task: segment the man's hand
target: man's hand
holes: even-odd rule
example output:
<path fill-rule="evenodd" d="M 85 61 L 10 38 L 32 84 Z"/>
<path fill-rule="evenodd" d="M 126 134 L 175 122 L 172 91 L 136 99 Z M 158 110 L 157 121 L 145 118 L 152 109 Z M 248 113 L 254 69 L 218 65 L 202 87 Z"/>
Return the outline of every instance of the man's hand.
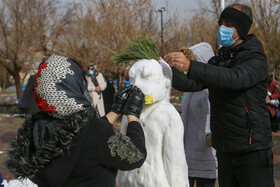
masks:
<path fill-rule="evenodd" d="M 101 87 L 100 86 L 96 86 L 95 89 L 96 92 L 99 93 L 101 92 Z"/>
<path fill-rule="evenodd" d="M 188 72 L 190 67 L 190 62 L 182 52 L 173 52 L 168 54 L 164 57 L 164 59 L 167 63 L 168 62 L 171 67 L 175 67 L 177 69 L 182 72 Z"/>
<path fill-rule="evenodd" d="M 270 102 L 270 98 L 268 97 L 266 97 L 266 103 L 269 104 Z"/>

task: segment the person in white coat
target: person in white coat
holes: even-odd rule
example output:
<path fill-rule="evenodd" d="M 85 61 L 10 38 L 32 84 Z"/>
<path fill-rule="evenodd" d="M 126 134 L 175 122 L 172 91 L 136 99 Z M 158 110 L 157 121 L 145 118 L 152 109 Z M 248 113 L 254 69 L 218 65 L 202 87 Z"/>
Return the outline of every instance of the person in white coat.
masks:
<path fill-rule="evenodd" d="M 97 115 L 101 117 L 105 115 L 104 101 L 103 98 L 102 91 L 106 90 L 107 84 L 102 74 L 103 73 L 100 73 L 97 66 L 95 65 L 91 65 L 89 66 L 88 67 L 88 74 L 86 78 L 87 80 L 87 87 L 89 92 L 92 99 L 92 107 L 96 109 Z"/>
<path fill-rule="evenodd" d="M 147 156 L 146 160 L 141 168 L 130 171 L 119 171 L 117 177 L 117 183 L 118 187 L 188 187 L 189 184 L 187 171 L 188 169 L 184 151 L 183 138 L 184 127 L 180 115 L 173 105 L 169 101 L 171 92 L 172 72 L 170 67 L 165 61 L 147 60 L 140 60 L 134 63 L 129 72 L 130 84 L 135 85 L 141 89 L 145 95 L 145 106 L 140 117 L 140 122 L 143 128 L 146 142 Z M 126 134 L 127 124 L 124 116 L 122 123 L 121 132 Z"/>
<path fill-rule="evenodd" d="M 214 187 L 216 179 L 217 173 L 217 166 L 216 161 L 215 150 L 211 146 L 210 118 L 210 104 L 208 98 L 208 88 L 198 92 L 184 92 L 182 103 L 182 111 L 181 115 L 184 125 L 184 138 L 185 152 L 188 165 L 188 171 L 190 186 L 191 187 L 196 183 L 196 187 Z M 210 58 L 214 55 L 212 48 L 208 43 L 203 42 L 193 46 L 189 48 L 191 50 L 189 54 L 190 56 L 185 55 L 188 58 L 194 58 L 194 59 L 202 62 L 207 63 Z"/>

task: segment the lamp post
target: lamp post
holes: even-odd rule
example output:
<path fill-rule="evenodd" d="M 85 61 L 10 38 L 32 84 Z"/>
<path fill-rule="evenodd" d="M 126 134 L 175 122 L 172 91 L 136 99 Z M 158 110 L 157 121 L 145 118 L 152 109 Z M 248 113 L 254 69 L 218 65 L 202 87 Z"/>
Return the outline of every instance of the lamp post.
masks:
<path fill-rule="evenodd" d="M 225 0 L 220 0 L 220 4 L 221 12 L 224 10 L 224 6 Z M 219 45 L 219 49 L 220 48 L 223 46 Z"/>
<path fill-rule="evenodd" d="M 225 0 L 220 0 L 221 9 L 221 13 L 223 11 L 224 7 Z"/>
<path fill-rule="evenodd" d="M 159 12 L 160 12 L 161 16 L 161 45 L 160 52 L 162 56 L 163 54 L 163 12 L 166 10 L 165 7 L 162 7 L 156 11 Z"/>

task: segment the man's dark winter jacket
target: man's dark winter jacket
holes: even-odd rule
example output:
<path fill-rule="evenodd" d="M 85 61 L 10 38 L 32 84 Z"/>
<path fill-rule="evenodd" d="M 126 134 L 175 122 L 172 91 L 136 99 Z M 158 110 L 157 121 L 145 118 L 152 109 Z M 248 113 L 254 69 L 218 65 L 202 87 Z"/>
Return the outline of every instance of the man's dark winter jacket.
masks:
<path fill-rule="evenodd" d="M 173 68 L 173 88 L 183 91 L 198 91 L 207 88 L 209 89 L 209 98 L 211 106 L 211 120 L 212 142 L 213 147 L 218 151 L 231 152 L 245 152 L 270 148 L 272 143 L 269 114 L 267 109 L 265 100 L 267 95 L 268 83 L 268 72 L 269 70 L 267 60 L 262 45 L 255 35 L 251 34 L 240 44 L 232 48 L 221 48 L 218 56 L 214 56 L 209 60 L 208 64 L 192 61 L 189 72 L 187 76 Z"/>

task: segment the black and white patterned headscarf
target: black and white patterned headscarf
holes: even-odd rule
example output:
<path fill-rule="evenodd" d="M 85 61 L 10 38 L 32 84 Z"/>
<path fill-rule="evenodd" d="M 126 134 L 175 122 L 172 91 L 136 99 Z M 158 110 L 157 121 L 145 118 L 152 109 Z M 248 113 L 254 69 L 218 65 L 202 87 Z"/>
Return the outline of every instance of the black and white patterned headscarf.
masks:
<path fill-rule="evenodd" d="M 63 117 L 68 116 L 76 112 L 82 111 L 91 106 L 90 102 L 91 98 L 86 88 L 85 81 L 82 70 L 78 66 L 75 62 L 68 58 L 61 56 L 55 55 L 51 55 L 40 67 L 38 71 L 37 76 L 34 93 L 35 99 L 38 105 L 42 112 L 46 112 L 50 115 L 54 117 L 62 119 Z"/>
<path fill-rule="evenodd" d="M 40 67 L 37 76 L 34 92 L 36 102 L 43 113 L 38 113 L 26 119 L 24 123 L 19 129 L 16 137 L 11 143 L 11 147 L 8 153 L 8 159 L 5 163 L 6 167 L 17 177 L 22 179 L 27 178 L 34 179 L 38 174 L 38 172 L 54 161 L 58 157 L 68 154 L 75 141 L 80 135 L 82 131 L 87 125 L 90 119 L 96 116 L 95 110 L 91 107 L 90 96 L 86 88 L 84 76 L 82 71 L 75 62 L 65 57 L 55 55 L 51 55 Z"/>

